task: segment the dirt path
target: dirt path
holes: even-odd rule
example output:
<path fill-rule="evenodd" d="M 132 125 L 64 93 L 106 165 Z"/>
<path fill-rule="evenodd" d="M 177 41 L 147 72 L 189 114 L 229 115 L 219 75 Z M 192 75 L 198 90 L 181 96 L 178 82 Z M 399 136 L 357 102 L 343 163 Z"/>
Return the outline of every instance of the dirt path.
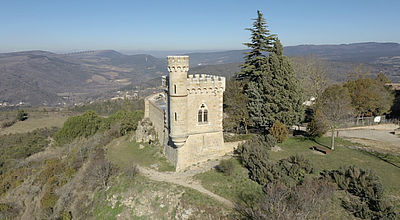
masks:
<path fill-rule="evenodd" d="M 152 169 L 143 167 L 139 167 L 140 172 L 150 179 L 156 181 L 162 181 L 179 185 L 194 189 L 215 199 L 221 202 L 232 209 L 235 205 L 230 201 L 206 189 L 198 182 L 193 179 L 193 175 L 204 172 L 214 167 L 218 164 L 218 161 L 209 161 L 209 162 L 192 169 L 185 172 L 159 172 Z"/>
<path fill-rule="evenodd" d="M 340 137 L 343 137 L 352 141 L 366 145 L 371 147 L 379 151 L 397 153 L 395 154 L 400 154 L 400 137 L 391 133 L 399 126 L 392 124 L 387 124 L 385 125 L 381 125 L 369 126 L 353 128 L 344 129 L 340 129 L 339 134 Z"/>

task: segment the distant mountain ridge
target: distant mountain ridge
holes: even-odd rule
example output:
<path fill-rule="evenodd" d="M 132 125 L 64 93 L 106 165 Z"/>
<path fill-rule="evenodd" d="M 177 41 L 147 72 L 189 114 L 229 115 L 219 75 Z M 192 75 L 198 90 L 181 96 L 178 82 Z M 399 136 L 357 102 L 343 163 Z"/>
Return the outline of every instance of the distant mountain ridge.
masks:
<path fill-rule="evenodd" d="M 155 82 L 162 75 L 167 74 L 165 58 L 159 58 L 146 54 L 127 55 L 113 50 L 85 51 L 63 54 L 58 54 L 50 52 L 37 50 L 38 51 L 26 51 L 7 53 L 0 53 L 0 103 L 5 102 L 14 103 L 25 102 L 34 105 L 53 105 L 65 102 L 71 104 L 82 101 L 92 97 L 109 97 L 112 91 L 146 85 L 159 85 Z M 344 73 L 359 63 L 363 63 L 375 72 L 382 71 L 389 75 L 390 79 L 395 82 L 400 82 L 400 43 L 382 43 L 369 42 L 363 43 L 332 45 L 308 45 L 290 46 L 283 48 L 286 56 L 298 56 L 313 54 L 327 60 L 333 69 L 332 76 L 338 80 L 343 80 Z M 229 50 L 231 51 L 187 53 L 190 57 L 191 73 L 211 73 L 229 77 L 239 70 L 239 63 L 243 62 L 244 53 L 248 50 Z"/>
<path fill-rule="evenodd" d="M 400 43 L 386 43 L 366 42 L 364 43 L 357 43 L 333 45 L 328 44 L 326 45 L 306 45 L 290 46 L 284 47 L 284 54 L 287 56 L 299 56 L 311 54 L 315 55 L 328 60 L 334 61 L 367 62 L 372 62 L 380 57 L 385 57 L 400 56 Z M 229 50 L 231 51 L 226 51 L 202 53 L 187 53 L 190 57 L 191 66 L 210 65 L 242 62 L 246 52 L 250 50 Z"/>

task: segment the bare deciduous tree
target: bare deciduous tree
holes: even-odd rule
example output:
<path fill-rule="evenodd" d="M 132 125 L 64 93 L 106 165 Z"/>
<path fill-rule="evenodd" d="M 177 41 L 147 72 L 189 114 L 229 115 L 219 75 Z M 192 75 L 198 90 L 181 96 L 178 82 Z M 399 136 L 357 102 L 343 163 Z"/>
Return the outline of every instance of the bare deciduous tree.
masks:
<path fill-rule="evenodd" d="M 98 179 L 98 180 L 102 182 L 103 187 L 107 187 L 108 181 L 112 173 L 113 166 L 112 165 L 109 161 L 103 160 L 99 160 L 101 161 L 97 161 L 97 163 L 95 167 L 94 174 Z"/>
<path fill-rule="evenodd" d="M 351 106 L 351 99 L 348 90 L 344 87 L 340 85 L 333 85 L 327 88 L 326 88 L 322 95 L 318 98 L 316 108 L 321 110 L 329 125 L 331 132 L 332 132 L 331 149 L 334 150 L 334 136 L 335 130 L 343 120 L 349 117 L 353 113 L 353 109 Z"/>
<path fill-rule="evenodd" d="M 327 66 L 324 60 L 313 55 L 309 55 L 307 56 L 302 56 L 292 57 L 291 60 L 293 67 L 300 82 L 306 95 L 310 98 L 312 97 L 317 98 L 321 95 L 325 88 L 329 85 L 331 81 L 328 76 L 327 71 Z"/>

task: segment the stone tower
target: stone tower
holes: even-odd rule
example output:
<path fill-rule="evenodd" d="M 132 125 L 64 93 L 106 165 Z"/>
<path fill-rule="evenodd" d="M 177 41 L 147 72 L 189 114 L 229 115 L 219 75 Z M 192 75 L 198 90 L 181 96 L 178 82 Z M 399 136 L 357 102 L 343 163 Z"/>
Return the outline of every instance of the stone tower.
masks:
<path fill-rule="evenodd" d="M 168 91 L 169 97 L 169 121 L 170 133 L 169 135 L 171 140 L 176 147 L 181 147 L 185 142 L 188 136 L 187 129 L 187 95 L 187 73 L 189 69 L 189 56 L 167 56 L 168 63 L 169 79 Z"/>
<path fill-rule="evenodd" d="M 225 89 L 225 78 L 219 76 L 204 74 L 200 74 L 188 75 L 189 67 L 189 56 L 167 56 L 169 75 L 163 78 L 163 85 L 166 87 L 164 92 L 154 94 L 145 98 L 145 117 L 150 119 L 154 126 L 159 142 L 164 147 L 163 152 L 168 160 L 175 165 L 177 171 L 184 170 L 196 164 L 212 159 L 218 158 L 225 154 L 233 151 L 235 144 L 228 143 L 224 143 L 222 122 L 223 118 L 223 93 Z"/>

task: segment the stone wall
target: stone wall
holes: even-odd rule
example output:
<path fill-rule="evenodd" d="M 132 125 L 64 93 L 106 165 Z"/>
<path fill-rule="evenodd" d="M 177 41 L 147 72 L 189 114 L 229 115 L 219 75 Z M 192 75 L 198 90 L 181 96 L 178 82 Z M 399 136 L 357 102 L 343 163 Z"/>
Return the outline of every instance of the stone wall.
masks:
<path fill-rule="evenodd" d="M 202 92 L 198 92 L 194 93 L 188 95 L 187 101 L 190 108 L 187 109 L 187 117 L 188 135 L 201 133 L 214 132 L 218 132 L 223 130 L 222 124 L 223 112 L 223 91 L 215 92 L 208 92 L 203 90 Z M 203 103 L 208 111 L 208 122 L 200 123 L 198 121 L 198 111 Z"/>
<path fill-rule="evenodd" d="M 157 105 L 152 101 L 152 98 L 160 94 L 158 93 L 153 95 L 146 98 L 145 107 L 145 116 L 148 115 L 148 117 L 152 123 L 156 132 L 158 141 L 162 145 L 166 144 L 165 142 L 166 136 L 168 136 L 169 135 L 164 132 L 165 124 L 165 115 L 163 110 Z"/>

